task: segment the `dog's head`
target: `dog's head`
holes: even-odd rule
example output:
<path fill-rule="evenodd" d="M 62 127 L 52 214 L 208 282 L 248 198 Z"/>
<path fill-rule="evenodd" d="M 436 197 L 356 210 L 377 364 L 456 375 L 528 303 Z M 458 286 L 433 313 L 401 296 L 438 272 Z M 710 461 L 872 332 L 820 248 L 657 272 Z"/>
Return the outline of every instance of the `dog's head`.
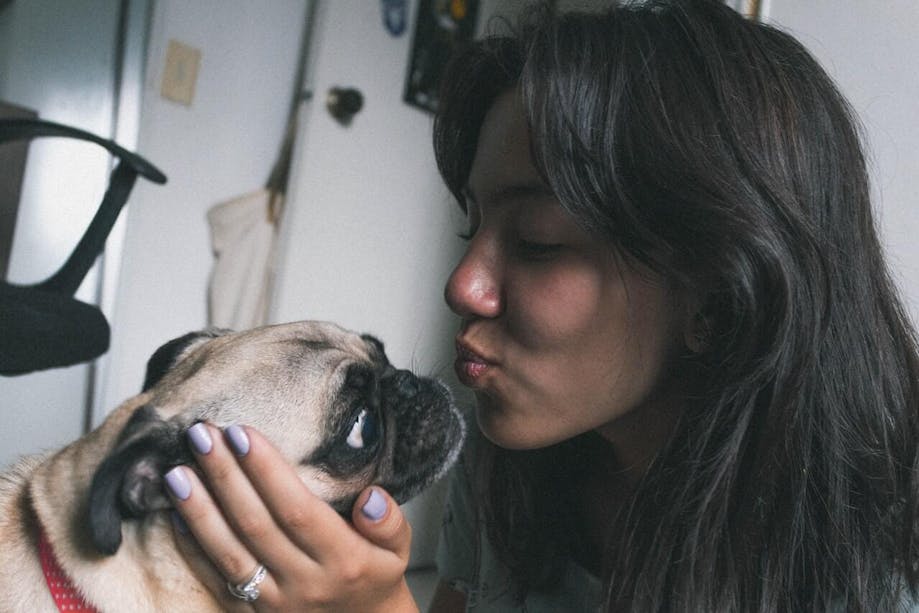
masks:
<path fill-rule="evenodd" d="M 343 513 L 348 513 L 358 493 L 370 484 L 380 484 L 401 504 L 442 476 L 456 458 L 464 436 L 463 421 L 447 388 L 441 382 L 392 367 L 380 342 L 372 336 L 356 334 L 326 322 L 297 322 L 236 333 L 221 330 L 192 333 L 165 344 L 149 359 L 145 387 L 150 399 L 130 417 L 115 445 L 94 474 L 88 508 L 91 539 L 100 553 L 113 554 L 121 544 L 121 521 L 171 506 L 162 489 L 162 475 L 172 466 L 194 462 L 184 435 L 188 427 L 203 420 L 222 427 L 235 423 L 253 426 L 266 436 L 297 469 L 310 489 Z"/>

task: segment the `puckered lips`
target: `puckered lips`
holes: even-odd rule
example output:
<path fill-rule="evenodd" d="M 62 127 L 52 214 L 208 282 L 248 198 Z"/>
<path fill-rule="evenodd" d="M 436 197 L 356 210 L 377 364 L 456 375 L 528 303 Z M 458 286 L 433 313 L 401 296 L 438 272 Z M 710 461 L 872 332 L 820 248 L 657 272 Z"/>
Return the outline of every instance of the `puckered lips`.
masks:
<path fill-rule="evenodd" d="M 457 376 L 464 385 L 475 388 L 477 384 L 488 371 L 495 366 L 495 362 L 485 356 L 471 345 L 459 338 L 456 339 L 456 360 L 454 366 Z"/>

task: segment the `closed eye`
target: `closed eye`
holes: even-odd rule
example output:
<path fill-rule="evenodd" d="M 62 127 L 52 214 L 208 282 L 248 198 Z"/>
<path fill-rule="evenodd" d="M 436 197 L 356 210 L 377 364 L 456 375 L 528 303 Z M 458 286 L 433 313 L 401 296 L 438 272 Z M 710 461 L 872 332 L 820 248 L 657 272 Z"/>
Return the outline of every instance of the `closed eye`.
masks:
<path fill-rule="evenodd" d="M 542 260 L 549 259 L 554 256 L 563 249 L 563 245 L 555 243 L 542 243 L 520 239 L 517 244 L 517 249 L 518 253 L 523 259 L 538 260 Z"/>

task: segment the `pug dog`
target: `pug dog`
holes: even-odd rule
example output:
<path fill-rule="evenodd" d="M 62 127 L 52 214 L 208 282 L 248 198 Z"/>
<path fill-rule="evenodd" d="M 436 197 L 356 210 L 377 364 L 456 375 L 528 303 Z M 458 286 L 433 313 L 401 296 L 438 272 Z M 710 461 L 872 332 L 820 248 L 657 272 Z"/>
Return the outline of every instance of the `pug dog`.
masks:
<path fill-rule="evenodd" d="M 23 459 L 0 478 L 0 611 L 56 611 L 39 553 L 39 543 L 51 551 L 61 570 L 87 604 L 102 612 L 245 610 L 249 606 L 195 574 L 176 547 L 167 511 L 171 504 L 163 489 L 162 475 L 175 465 L 194 463 L 184 435 L 189 427 L 204 420 L 220 427 L 236 423 L 250 425 L 264 434 L 297 469 L 306 487 L 344 514 L 348 514 L 358 494 L 368 485 L 379 484 L 402 504 L 444 475 L 457 457 L 465 436 L 464 421 L 444 384 L 391 366 L 380 341 L 325 322 L 295 322 L 240 332 L 213 330 L 189 334 L 163 345 L 149 360 L 143 392 L 118 406 L 97 429 L 57 452 Z"/>

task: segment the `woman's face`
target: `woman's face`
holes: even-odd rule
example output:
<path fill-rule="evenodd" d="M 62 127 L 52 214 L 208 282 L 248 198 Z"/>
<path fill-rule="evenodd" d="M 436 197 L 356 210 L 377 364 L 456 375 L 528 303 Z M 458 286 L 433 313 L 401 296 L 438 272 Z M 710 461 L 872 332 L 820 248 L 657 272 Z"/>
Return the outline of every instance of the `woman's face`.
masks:
<path fill-rule="evenodd" d="M 487 437 L 504 448 L 538 448 L 596 429 L 611 440 L 641 447 L 651 443 L 663 411 L 660 388 L 667 374 L 667 365 L 682 346 L 682 312 L 667 284 L 650 273 L 623 264 L 609 245 L 580 228 L 543 183 L 531 159 L 528 130 L 516 96 L 508 92 L 498 98 L 484 120 L 468 184 L 468 215 L 471 235 L 465 254 L 449 277 L 445 290 L 446 302 L 463 320 L 457 339 L 456 374 L 477 396 L 477 421 Z"/>

